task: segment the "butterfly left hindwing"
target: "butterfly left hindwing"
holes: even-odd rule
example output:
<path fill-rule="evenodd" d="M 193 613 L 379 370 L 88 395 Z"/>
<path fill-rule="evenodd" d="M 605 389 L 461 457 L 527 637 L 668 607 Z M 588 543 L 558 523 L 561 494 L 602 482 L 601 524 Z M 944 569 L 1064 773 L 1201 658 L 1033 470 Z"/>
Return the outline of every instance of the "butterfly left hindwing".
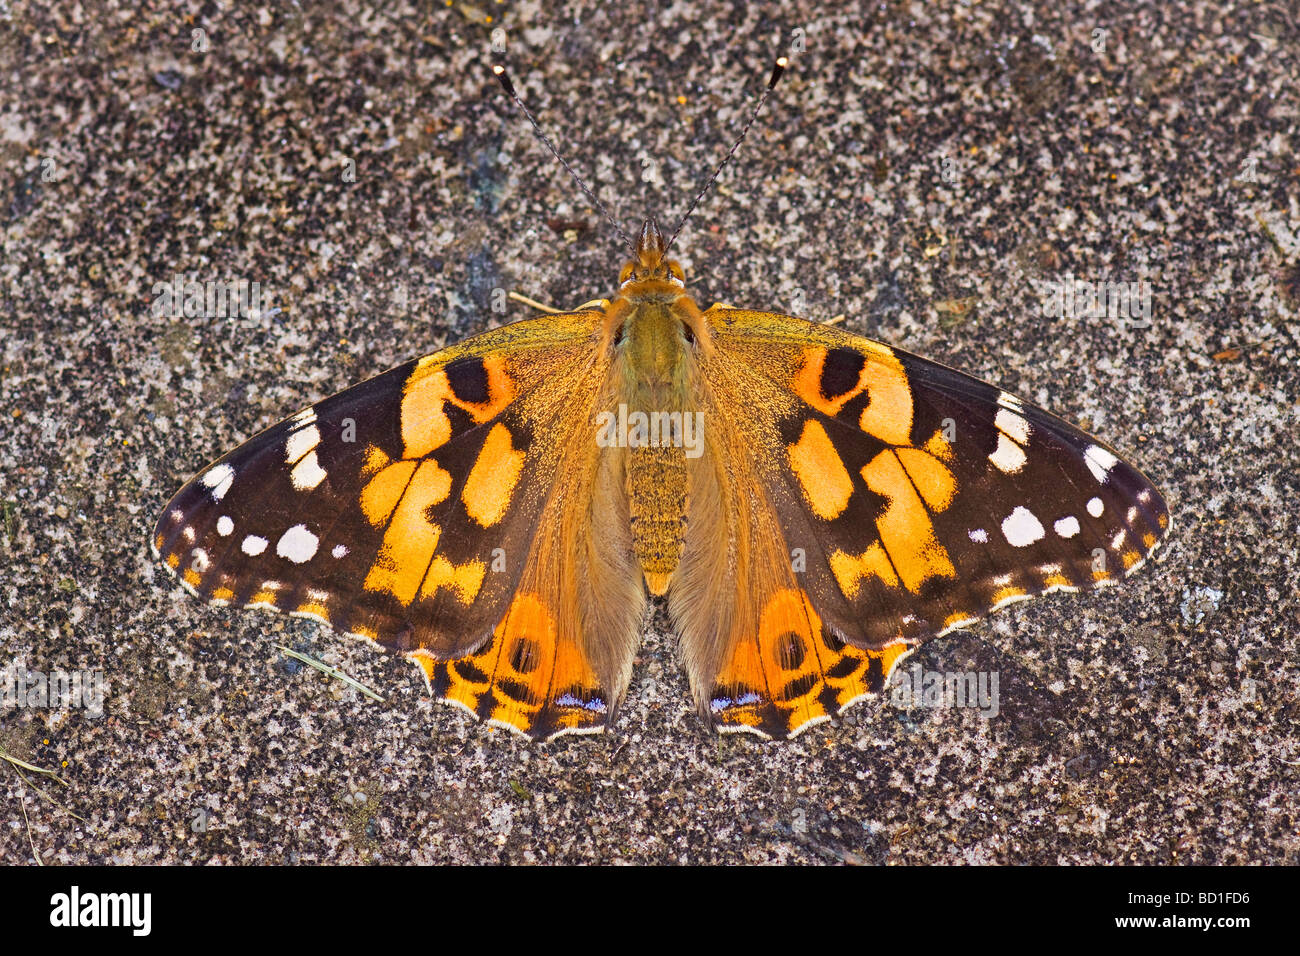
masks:
<path fill-rule="evenodd" d="M 189 591 L 217 603 L 273 609 L 311 618 L 415 658 L 437 695 L 492 721 L 539 737 L 599 726 L 612 714 L 632 653 L 591 656 L 577 620 L 618 635 L 599 646 L 625 647 L 641 613 L 634 603 L 614 616 L 587 613 L 592 594 L 572 579 L 584 569 L 555 559 L 558 535 L 570 535 L 569 549 L 592 534 L 617 542 L 618 531 L 605 528 L 610 516 L 573 508 L 592 499 L 599 476 L 588 423 L 572 409 L 591 404 L 605 383 L 607 363 L 598 348 L 601 313 L 578 312 L 513 324 L 407 364 L 333 396 L 268 429 L 209 466 L 176 494 L 158 522 L 152 545 Z M 618 593 L 620 567 L 608 562 L 589 577 Z"/>

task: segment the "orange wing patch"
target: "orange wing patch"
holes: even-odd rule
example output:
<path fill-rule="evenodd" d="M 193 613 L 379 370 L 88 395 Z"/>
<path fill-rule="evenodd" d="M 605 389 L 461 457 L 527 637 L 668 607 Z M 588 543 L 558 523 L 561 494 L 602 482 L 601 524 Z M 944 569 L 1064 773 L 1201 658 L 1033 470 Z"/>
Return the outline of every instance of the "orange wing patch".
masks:
<path fill-rule="evenodd" d="M 823 426 L 818 421 L 810 420 L 805 423 L 801 438 L 787 449 L 790 465 L 800 483 L 804 495 L 815 514 L 826 520 L 838 517 L 846 508 L 852 493 L 852 480 Z"/>
<path fill-rule="evenodd" d="M 421 361 L 406 383 L 401 408 L 401 434 L 405 446 L 404 457 L 408 459 L 425 457 L 452 438 L 452 425 L 446 409 L 448 403 L 468 413 L 475 423 L 482 424 L 497 416 L 516 397 L 516 383 L 507 371 L 505 357 L 498 355 L 486 355 L 480 360 L 486 394 L 481 400 L 475 400 L 473 396 L 459 396 L 453 388 L 445 368 L 440 365 L 429 372 L 429 365 L 442 361 L 437 353 Z"/>
<path fill-rule="evenodd" d="M 870 693 L 880 692 L 893 668 L 914 646 L 900 639 L 879 650 L 862 649 L 843 643 L 824 626 L 804 591 L 788 588 L 773 593 L 763 608 L 758 633 L 737 643 L 721 671 L 708 708 L 722 731 L 743 731 L 777 739 L 794 736 L 809 726 L 832 718 Z"/>
<path fill-rule="evenodd" d="M 936 536 L 931 513 L 943 511 L 952 500 L 957 486 L 953 475 L 939 459 L 920 449 L 883 450 L 862 469 L 861 475 L 868 488 L 889 502 L 876 523 L 879 539 L 857 556 L 838 549 L 831 554 L 831 567 L 841 591 L 850 599 L 857 598 L 864 577 L 876 577 L 888 587 L 902 586 L 915 594 L 932 577 L 954 577 L 956 572 L 948 553 Z"/>
<path fill-rule="evenodd" d="M 806 348 L 801 364 L 791 380 L 792 391 L 803 401 L 827 415 L 837 416 L 847 403 L 867 390 L 871 400 L 860 415 L 859 428 L 890 445 L 909 445 L 913 419 L 912 393 L 906 372 L 898 358 L 889 347 L 860 338 L 855 344 L 868 358 L 860 367 L 856 381 L 839 383 L 829 389 L 827 385 L 835 380 L 835 370 L 827 368 L 828 347 Z"/>
<path fill-rule="evenodd" d="M 422 649 L 407 655 L 421 665 L 433 693 L 441 700 L 454 704 L 495 725 L 538 739 L 549 739 L 568 733 L 596 732 L 603 729 L 608 713 L 608 699 L 580 647 L 558 630 L 555 616 L 535 593 L 517 593 L 506 615 L 496 628 L 490 641 L 478 652 L 452 661 L 439 661 Z"/>
<path fill-rule="evenodd" d="M 889 501 L 885 511 L 876 522 L 880 540 L 897 576 L 909 591 L 917 593 L 924 582 L 932 577 L 954 577 L 955 571 L 947 551 L 937 538 L 927 505 L 934 510 L 942 510 L 952 498 L 955 481 L 944 465 L 924 452 L 912 448 L 910 454 L 917 457 L 910 468 L 903 460 L 904 451 L 884 450 L 862 469 L 862 476 L 868 487 Z"/>
<path fill-rule="evenodd" d="M 462 492 L 462 498 L 469 516 L 484 528 L 497 524 L 507 511 L 523 468 L 525 454 L 513 447 L 511 433 L 505 425 L 497 423 L 490 432 L 470 472 Z"/>

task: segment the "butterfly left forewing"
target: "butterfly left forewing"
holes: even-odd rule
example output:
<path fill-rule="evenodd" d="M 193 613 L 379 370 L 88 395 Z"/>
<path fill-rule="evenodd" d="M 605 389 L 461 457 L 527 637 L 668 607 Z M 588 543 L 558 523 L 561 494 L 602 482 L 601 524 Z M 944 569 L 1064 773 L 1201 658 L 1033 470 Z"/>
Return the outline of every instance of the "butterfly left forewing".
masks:
<path fill-rule="evenodd" d="M 783 316 L 714 308 L 707 313 L 714 330 L 715 357 L 701 366 L 721 432 L 748 430 L 743 446 L 721 454 L 749 461 L 757 504 L 784 550 L 785 569 L 774 558 L 748 575 L 755 594 L 723 643 L 729 648 L 706 703 L 719 725 L 785 736 L 881 687 L 896 661 L 918 642 L 976 620 L 1006 603 L 1052 590 L 1088 588 L 1118 580 L 1141 563 L 1168 529 L 1168 508 L 1147 479 L 1103 445 L 1053 416 L 968 376 L 849 333 Z M 681 620 L 686 644 L 701 640 L 703 622 L 688 614 Z M 733 540 L 744 521 L 733 515 L 717 519 Z M 687 549 L 709 547 L 697 539 Z"/>

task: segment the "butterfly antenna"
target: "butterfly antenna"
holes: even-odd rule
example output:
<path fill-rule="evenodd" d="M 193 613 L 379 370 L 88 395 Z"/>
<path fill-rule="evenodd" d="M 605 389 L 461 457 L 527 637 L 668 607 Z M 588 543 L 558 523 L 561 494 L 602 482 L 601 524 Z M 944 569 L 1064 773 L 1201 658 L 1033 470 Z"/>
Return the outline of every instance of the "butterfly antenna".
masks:
<path fill-rule="evenodd" d="M 696 195 L 676 227 L 667 243 L 666 248 L 671 248 L 681 230 L 694 211 L 698 204 L 713 185 L 722 171 L 731 160 L 748 133 L 770 95 L 782 76 L 788 63 L 788 57 L 782 56 L 776 60 L 766 89 L 762 94 L 740 134 L 726 155 Z"/>
<path fill-rule="evenodd" d="M 505 92 L 513 99 L 530 123 L 539 138 L 572 177 L 582 191 L 614 227 L 623 241 L 630 248 L 634 247 L 632 240 L 583 180 L 559 152 L 550 139 L 543 131 L 532 113 L 521 99 L 502 65 L 494 64 L 492 69 Z"/>

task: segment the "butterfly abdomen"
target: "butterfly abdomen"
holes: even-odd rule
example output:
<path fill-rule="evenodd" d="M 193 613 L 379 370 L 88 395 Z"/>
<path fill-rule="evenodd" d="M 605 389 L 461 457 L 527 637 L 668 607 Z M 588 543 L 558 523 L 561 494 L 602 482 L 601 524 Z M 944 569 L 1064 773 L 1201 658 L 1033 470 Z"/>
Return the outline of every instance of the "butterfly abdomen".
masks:
<path fill-rule="evenodd" d="M 686 461 L 683 447 L 632 447 L 627 460 L 627 483 L 634 550 L 651 592 L 660 595 L 665 592 L 681 557 L 685 534 Z"/>

